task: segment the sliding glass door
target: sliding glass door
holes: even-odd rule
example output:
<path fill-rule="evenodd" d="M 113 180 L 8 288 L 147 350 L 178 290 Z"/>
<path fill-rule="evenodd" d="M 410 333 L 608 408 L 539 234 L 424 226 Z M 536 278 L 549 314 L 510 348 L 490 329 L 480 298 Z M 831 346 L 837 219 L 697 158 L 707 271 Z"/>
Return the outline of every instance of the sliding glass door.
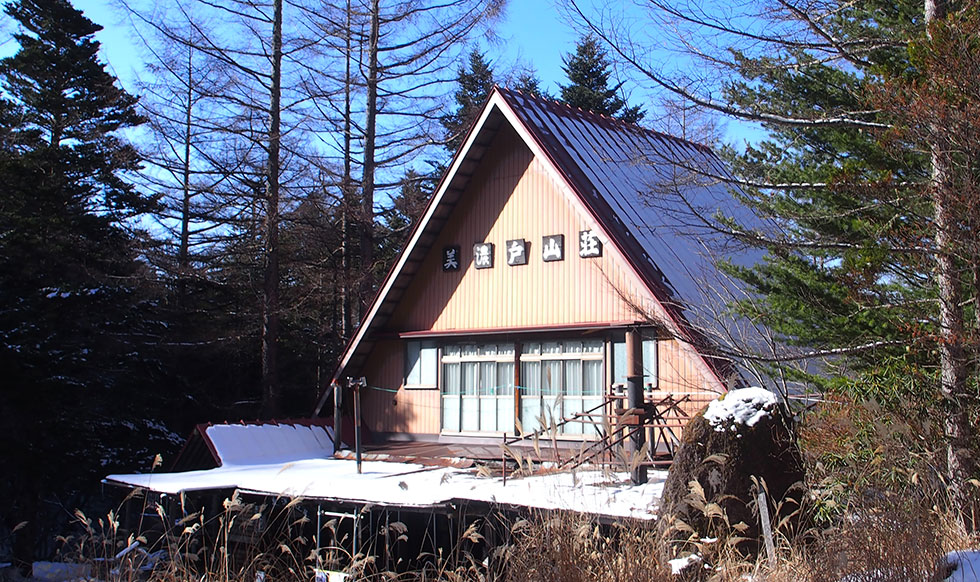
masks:
<path fill-rule="evenodd" d="M 606 364 L 621 364 L 621 358 L 605 358 L 607 342 L 603 339 L 566 339 L 553 341 L 530 341 L 521 343 L 520 355 L 515 354 L 515 344 L 507 342 L 476 344 L 461 343 L 442 346 L 440 375 L 442 428 L 443 432 L 488 433 L 513 432 L 515 428 L 515 393 L 520 394 L 518 418 L 525 433 L 559 424 L 559 433 L 567 435 L 595 435 L 595 423 L 600 422 L 605 394 Z M 644 340 L 644 350 L 655 367 L 655 340 Z M 618 341 L 609 343 L 610 356 L 623 352 Z M 520 385 L 515 387 L 515 361 L 520 365 Z"/>
<path fill-rule="evenodd" d="M 514 423 L 514 344 L 467 344 L 446 346 L 443 351 L 442 414 L 443 431 L 456 432 L 513 432 Z"/>
<path fill-rule="evenodd" d="M 566 340 L 547 342 L 528 342 L 523 345 L 521 357 L 521 421 L 525 430 L 530 431 L 567 421 L 558 429 L 561 434 L 592 434 L 586 413 L 603 402 L 603 340 Z"/>

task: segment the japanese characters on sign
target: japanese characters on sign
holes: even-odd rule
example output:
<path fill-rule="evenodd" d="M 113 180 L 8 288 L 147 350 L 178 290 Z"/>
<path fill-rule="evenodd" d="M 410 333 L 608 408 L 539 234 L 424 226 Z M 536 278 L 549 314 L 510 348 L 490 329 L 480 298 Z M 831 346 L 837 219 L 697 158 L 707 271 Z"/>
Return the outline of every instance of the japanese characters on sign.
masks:
<path fill-rule="evenodd" d="M 542 258 L 544 262 L 559 261 L 564 260 L 564 234 L 558 234 L 556 235 L 550 235 L 542 237 Z"/>
<path fill-rule="evenodd" d="M 443 248 L 442 263 L 442 271 L 458 271 L 460 268 L 460 252 L 461 248 L 458 246 L 448 246 Z"/>
<path fill-rule="evenodd" d="M 579 232 L 579 257 L 584 258 L 602 257 L 602 244 L 596 232 L 590 229 Z"/>
<path fill-rule="evenodd" d="M 494 243 L 476 243 L 473 247 L 474 260 L 473 258 L 474 266 L 478 269 L 484 269 L 493 268 L 494 264 Z"/>
<path fill-rule="evenodd" d="M 506 244 L 507 260 L 508 266 L 525 265 L 528 263 L 527 250 L 528 241 L 521 239 L 516 239 L 514 240 L 508 240 Z"/>
<path fill-rule="evenodd" d="M 528 265 L 530 259 L 529 254 L 532 242 L 522 238 L 506 240 L 503 249 L 505 261 L 508 266 Z M 578 231 L 578 253 L 580 258 L 595 258 L 603 256 L 603 244 L 599 234 L 592 229 Z M 541 257 L 544 262 L 565 261 L 565 234 L 554 234 L 542 237 Z M 477 269 L 492 269 L 494 265 L 495 244 L 490 242 L 473 243 L 473 266 Z M 442 270 L 445 272 L 460 271 L 464 259 L 459 245 L 443 246 L 442 257 Z"/>

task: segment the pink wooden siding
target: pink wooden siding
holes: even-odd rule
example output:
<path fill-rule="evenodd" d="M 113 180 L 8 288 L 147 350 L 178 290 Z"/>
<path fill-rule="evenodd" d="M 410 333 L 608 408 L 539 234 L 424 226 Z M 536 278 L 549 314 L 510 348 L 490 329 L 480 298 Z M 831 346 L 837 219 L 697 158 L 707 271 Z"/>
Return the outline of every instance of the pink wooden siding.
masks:
<path fill-rule="evenodd" d="M 376 342 L 364 371 L 369 386 L 362 398 L 363 418 L 369 429 L 378 432 L 425 434 L 437 434 L 440 430 L 440 394 L 438 390 L 428 389 L 406 389 L 402 387 L 404 368 L 404 346 L 400 340 Z"/>
<path fill-rule="evenodd" d="M 687 395 L 688 400 L 679 407 L 689 415 L 693 415 L 709 402 L 724 392 L 724 388 L 712 372 L 690 344 L 674 339 L 666 339 L 658 342 L 658 356 L 659 390 L 664 393 L 671 393 L 678 401 Z"/>
<path fill-rule="evenodd" d="M 387 328 L 397 332 L 426 330 L 443 331 L 544 326 L 608 322 L 630 322 L 645 319 L 630 303 L 647 295 L 636 276 L 606 240 L 601 258 L 582 259 L 578 255 L 578 232 L 597 227 L 582 207 L 572 203 L 541 163 L 509 127 L 501 131 L 439 237 L 390 320 Z M 544 263 L 541 257 L 543 235 L 565 235 L 565 261 Z M 529 241 L 528 265 L 510 266 L 506 265 L 506 241 L 521 238 Z M 478 270 L 473 267 L 473 243 L 488 242 L 495 244 L 495 267 Z M 460 271 L 442 272 L 441 249 L 458 244 L 463 252 Z"/>

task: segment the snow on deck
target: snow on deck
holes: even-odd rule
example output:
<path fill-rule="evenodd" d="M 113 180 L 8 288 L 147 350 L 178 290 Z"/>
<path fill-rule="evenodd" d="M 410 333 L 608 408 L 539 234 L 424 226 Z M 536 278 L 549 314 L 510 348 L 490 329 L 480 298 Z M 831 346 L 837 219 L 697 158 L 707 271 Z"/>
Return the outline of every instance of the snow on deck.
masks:
<path fill-rule="evenodd" d="M 214 469 L 176 473 L 109 475 L 106 482 L 147 489 L 167 494 L 214 489 L 234 489 L 270 495 L 415 508 L 443 506 L 453 502 L 474 501 L 531 508 L 565 510 L 619 518 L 654 519 L 666 476 L 666 471 L 650 471 L 650 483 L 631 487 L 627 473 L 612 473 L 594 470 L 538 475 L 504 481 L 499 477 L 480 477 L 472 470 L 378 461 L 364 461 L 362 474 L 357 474 L 355 461 L 317 458 L 278 463 L 222 466 Z"/>

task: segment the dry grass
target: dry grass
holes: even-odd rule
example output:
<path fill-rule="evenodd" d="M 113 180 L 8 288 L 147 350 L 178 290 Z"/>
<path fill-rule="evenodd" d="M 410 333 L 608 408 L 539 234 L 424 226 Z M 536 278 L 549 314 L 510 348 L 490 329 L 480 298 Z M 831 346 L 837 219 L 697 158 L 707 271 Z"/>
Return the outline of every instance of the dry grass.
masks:
<path fill-rule="evenodd" d="M 560 581 L 574 582 L 622 580 L 670 581 L 866 582 L 933 581 L 942 554 L 978 543 L 958 525 L 969 521 L 955 509 L 943 509 L 946 499 L 935 456 L 919 437 L 917 446 L 907 444 L 918 429 L 905 420 L 856 403 L 845 403 L 814 414 L 802 431 L 809 473 L 814 479 L 810 518 L 804 531 L 787 532 L 785 524 L 774 523 L 776 559 L 742 555 L 738 550 L 739 532 L 718 514 L 713 532 L 684 532 L 683 553 L 697 553 L 703 562 L 673 576 L 666 560 L 668 542 L 648 523 L 599 524 L 595 519 L 577 514 L 542 512 L 523 517 L 493 520 L 489 516 L 462 524 L 452 547 L 420 556 L 409 562 L 391 559 L 392 549 L 415 533 L 401 521 L 388 523 L 355 555 L 351 554 L 350 532 L 334 519 L 320 524 L 320 549 L 315 542 L 316 529 L 302 500 L 246 501 L 234 494 L 214 511 L 188 510 L 183 500 L 171 499 L 169 508 L 136 492 L 124 503 L 136 507 L 137 520 L 127 529 L 120 510 L 95 521 L 79 513 L 80 535 L 63 539 L 63 559 L 94 564 L 96 577 L 107 582 L 254 582 L 262 571 L 269 582 L 312 582 L 316 569 L 344 570 L 354 580 L 482 582 L 496 579 L 509 582 Z M 167 558 L 148 569 L 155 552 L 163 550 Z M 118 552 L 138 541 L 140 548 L 116 559 Z M 704 511 L 717 511 L 717 505 L 705 500 Z"/>
<path fill-rule="evenodd" d="M 297 511 L 301 500 L 257 504 L 244 502 L 237 492 L 223 501 L 221 511 L 209 518 L 204 511 L 191 511 L 185 515 L 171 516 L 162 503 L 149 503 L 141 490 L 134 490 L 118 509 L 96 520 L 76 511 L 80 533 L 60 540 L 63 544 L 62 560 L 91 564 L 96 579 L 114 582 L 133 582 L 149 580 L 212 582 L 238 580 L 256 580 L 257 573 L 264 572 L 275 580 L 307 580 L 305 552 L 310 542 L 300 533 L 308 519 Z M 126 513 L 135 513 L 138 517 L 126 520 L 134 523 L 123 525 Z"/>
<path fill-rule="evenodd" d="M 584 515 L 543 512 L 511 522 L 504 542 L 487 554 L 475 550 L 484 540 L 476 521 L 460 535 L 457 551 L 429 557 L 424 566 L 401 572 L 381 568 L 381 549 L 377 545 L 355 556 L 336 545 L 315 550 L 311 539 L 299 532 L 309 532 L 309 521 L 300 511 L 302 503 L 255 505 L 228 498 L 220 514 L 209 520 L 197 512 L 175 523 L 158 507 L 160 523 L 174 523 L 174 528 L 154 540 L 162 531 L 147 519 L 143 524 L 152 535 L 125 531 L 115 513 L 94 521 L 79 514 L 84 534 L 65 539 L 64 559 L 94 564 L 97 578 L 111 582 L 206 582 L 255 581 L 258 572 L 265 572 L 267 581 L 311 582 L 317 567 L 346 571 L 352 580 L 483 582 L 493 580 L 513 582 L 641 580 L 650 581 L 713 581 L 827 582 L 843 580 L 884 582 L 931 581 L 940 558 L 947 550 L 967 546 L 972 540 L 934 510 L 909 504 L 852 505 L 846 517 L 830 527 L 789 538 L 777 529 L 777 559 L 773 565 L 764 558 L 745 557 L 734 550 L 738 531 L 712 538 L 691 537 L 689 549 L 699 554 L 704 563 L 673 576 L 661 550 L 666 543 L 648 523 L 600 524 Z M 246 551 L 235 541 L 242 525 L 262 521 L 265 527 Z M 142 570 L 157 550 L 165 550 L 167 557 L 152 569 Z M 141 547 L 118 560 L 113 557 L 137 540 Z"/>

